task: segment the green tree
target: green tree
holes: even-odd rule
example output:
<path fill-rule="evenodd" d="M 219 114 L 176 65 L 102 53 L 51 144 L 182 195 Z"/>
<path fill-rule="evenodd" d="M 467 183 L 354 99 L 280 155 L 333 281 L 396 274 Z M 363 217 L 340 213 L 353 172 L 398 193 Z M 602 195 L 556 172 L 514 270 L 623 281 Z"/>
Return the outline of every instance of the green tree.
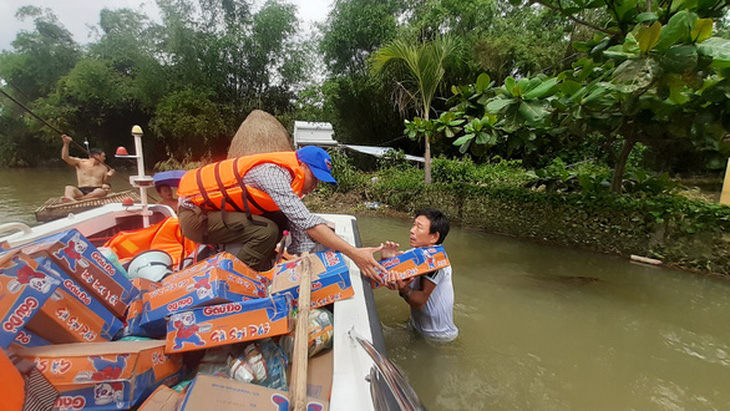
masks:
<path fill-rule="evenodd" d="M 81 50 L 73 40 L 71 35 L 58 20 L 51 10 L 30 6 L 26 6 L 19 9 L 15 16 L 20 20 L 33 19 L 34 29 L 30 31 L 20 31 L 12 43 L 13 50 L 0 53 L 0 86 L 5 92 L 32 109 L 36 108 L 35 102 L 55 89 L 57 81 L 73 67 L 81 56 Z M 34 165 L 44 158 L 38 154 L 50 152 L 51 148 L 57 149 L 58 137 L 51 143 L 49 131 L 14 103 L 7 99 L 0 97 L 2 108 L 0 112 L 0 122 L 3 126 L 0 132 L 0 161 L 8 165 Z"/>
<path fill-rule="evenodd" d="M 508 77 L 501 86 L 486 90 L 456 88 L 454 92 L 462 97 L 462 102 L 454 108 L 455 112 L 464 113 L 467 121 L 490 119 L 490 125 L 500 134 L 523 137 L 523 143 L 554 138 L 565 133 L 584 139 L 595 134 L 603 135 L 606 147 L 619 146 L 619 150 L 612 154 L 614 169 L 611 185 L 612 192 L 620 192 L 627 159 L 635 144 L 641 142 L 649 146 L 661 146 L 673 139 L 687 139 L 700 149 L 716 147 L 728 128 L 728 89 L 727 69 L 730 64 L 730 41 L 712 36 L 713 16 L 722 15 L 725 2 L 685 3 L 673 6 L 668 2 L 646 3 L 628 0 L 623 2 L 594 2 L 587 5 L 568 2 L 539 2 L 562 13 L 578 23 L 586 24 L 597 32 L 594 38 L 582 44 L 576 42 L 576 48 L 588 55 L 557 76 L 536 76 L 517 79 Z M 582 21 L 577 15 L 578 11 L 601 6 L 611 18 L 605 25 L 597 26 Z M 466 134 L 455 140 L 457 144 L 482 143 L 473 135 Z M 474 100 L 475 93 L 483 95 Z"/>
<path fill-rule="evenodd" d="M 406 79 L 397 84 L 403 92 L 398 102 L 404 106 L 414 105 L 417 115 L 416 120 L 420 118 L 427 122 L 430 118 L 433 100 L 444 76 L 447 66 L 453 63 L 459 51 L 458 44 L 455 40 L 449 37 L 439 37 L 429 43 L 414 44 L 399 40 L 394 40 L 376 51 L 373 56 L 373 73 L 382 72 L 386 65 L 395 65 L 402 73 L 406 75 Z M 431 160 L 430 139 L 433 133 L 427 129 L 422 133 L 425 149 L 425 184 L 431 184 Z"/>

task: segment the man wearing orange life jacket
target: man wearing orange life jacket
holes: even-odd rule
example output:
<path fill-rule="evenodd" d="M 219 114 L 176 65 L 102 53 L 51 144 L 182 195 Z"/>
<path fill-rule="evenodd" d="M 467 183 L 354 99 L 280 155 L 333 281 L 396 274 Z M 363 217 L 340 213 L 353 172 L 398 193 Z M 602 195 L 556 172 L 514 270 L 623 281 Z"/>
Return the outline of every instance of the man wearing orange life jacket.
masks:
<path fill-rule="evenodd" d="M 271 267 L 275 247 L 284 228 L 291 232 L 292 243 L 287 251 L 294 254 L 310 251 L 318 244 L 341 252 L 353 260 L 365 276 L 378 280 L 376 270 L 386 271 L 372 256 L 382 248 L 357 248 L 338 237 L 326 224 L 325 220 L 310 213 L 300 199 L 316 188 L 319 181 L 337 183 L 331 174 L 331 158 L 322 148 L 308 145 L 294 152 L 277 152 L 240 157 L 210 164 L 188 172 L 181 179 L 177 194 L 179 198 L 179 220 L 184 236 L 196 242 L 206 244 L 242 243 L 243 247 L 237 257 L 255 269 L 263 272 Z"/>

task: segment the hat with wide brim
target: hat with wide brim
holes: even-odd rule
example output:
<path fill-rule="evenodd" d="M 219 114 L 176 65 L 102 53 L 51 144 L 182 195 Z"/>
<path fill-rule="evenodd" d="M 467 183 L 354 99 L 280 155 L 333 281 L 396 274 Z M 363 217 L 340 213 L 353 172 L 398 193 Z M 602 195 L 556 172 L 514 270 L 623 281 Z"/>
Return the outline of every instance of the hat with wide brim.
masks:
<path fill-rule="evenodd" d="M 153 175 L 152 179 L 153 177 L 156 189 L 160 186 L 166 185 L 172 187 L 177 187 L 182 177 L 186 172 L 185 170 L 171 170 L 169 171 L 159 172 Z"/>
<path fill-rule="evenodd" d="M 227 158 L 232 158 L 263 153 L 293 151 L 292 140 L 285 128 L 274 116 L 261 110 L 253 110 L 241 124 L 231 142 L 228 153 Z"/>

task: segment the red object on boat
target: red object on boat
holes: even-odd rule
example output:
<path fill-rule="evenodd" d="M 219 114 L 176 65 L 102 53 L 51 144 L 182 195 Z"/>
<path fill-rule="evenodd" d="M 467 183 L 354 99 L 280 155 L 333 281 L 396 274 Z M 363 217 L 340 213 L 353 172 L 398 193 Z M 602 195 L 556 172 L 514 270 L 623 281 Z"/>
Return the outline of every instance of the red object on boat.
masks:
<path fill-rule="evenodd" d="M 123 205 L 126 206 L 132 206 L 134 203 L 133 199 L 129 198 L 125 198 L 122 202 Z"/>
<path fill-rule="evenodd" d="M 116 150 L 116 155 L 129 155 L 125 147 L 121 146 L 119 146 Z"/>

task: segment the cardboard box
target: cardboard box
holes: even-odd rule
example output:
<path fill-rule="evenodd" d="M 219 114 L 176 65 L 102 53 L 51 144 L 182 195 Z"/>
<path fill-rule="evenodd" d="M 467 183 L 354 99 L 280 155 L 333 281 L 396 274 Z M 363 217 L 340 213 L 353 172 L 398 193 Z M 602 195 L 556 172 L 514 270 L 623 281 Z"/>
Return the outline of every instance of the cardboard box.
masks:
<path fill-rule="evenodd" d="M 62 281 L 58 290 L 63 291 L 62 296 L 68 295 L 79 303 L 71 302 L 65 304 L 65 309 L 69 312 L 69 316 L 78 318 L 80 322 L 89 325 L 91 331 L 97 334 L 104 340 L 112 340 L 125 325 L 94 296 L 81 286 L 71 277 L 59 267 L 48 259 L 42 258 L 37 260 L 42 268 L 57 275 Z M 83 335 L 83 332 L 79 333 L 80 325 L 71 323 L 57 316 L 57 311 L 51 312 L 49 308 L 43 306 L 40 312 L 55 316 L 61 324 L 70 334 Z M 96 341 L 84 338 L 80 339 L 68 339 L 59 341 L 49 338 L 49 340 L 57 343 L 62 342 L 73 342 Z M 64 309 L 56 303 L 55 310 Z"/>
<path fill-rule="evenodd" d="M 106 259 L 97 249 L 97 248 L 75 229 L 45 237 L 31 244 L 18 247 L 23 253 L 35 258 L 46 257 L 57 265 L 109 309 L 117 317 L 123 320 L 127 306 L 138 292 L 127 277 L 117 271 L 113 264 Z"/>
<path fill-rule="evenodd" d="M 7 348 L 14 340 L 19 331 L 23 330 L 29 320 L 39 312 L 45 303 L 61 284 L 61 280 L 52 273 L 39 268 L 35 261 L 22 257 L 18 251 L 14 253 L 6 255 L 0 269 L 0 347 Z"/>
<path fill-rule="evenodd" d="M 138 409 L 138 411 L 176 411 L 179 402 L 180 404 L 184 398 L 182 394 L 164 385 L 160 385 L 144 402 Z"/>
<path fill-rule="evenodd" d="M 381 261 L 380 264 L 390 272 L 396 274 L 399 279 L 406 279 L 431 272 L 445 267 L 451 265 L 442 245 L 437 245 L 430 247 L 415 248 L 395 257 Z M 378 288 L 384 284 L 371 280 L 371 284 L 373 288 Z M 385 273 L 377 273 L 382 280 L 386 278 Z"/>
<path fill-rule="evenodd" d="M 290 320 L 292 307 L 291 302 L 288 296 L 274 296 L 276 297 L 262 298 L 248 301 L 203 307 L 177 313 L 169 317 L 167 321 L 167 338 L 166 352 L 170 353 L 188 351 L 260 339 L 285 334 L 290 331 L 292 325 Z"/>
<path fill-rule="evenodd" d="M 140 293 L 155 290 L 160 288 L 163 286 L 161 283 L 153 281 L 143 278 L 133 278 L 131 280 L 132 284 Z"/>
<path fill-rule="evenodd" d="M 333 374 L 334 370 L 333 365 L 334 353 L 331 348 L 318 354 L 308 359 L 307 374 L 307 396 L 319 400 L 328 402 L 330 398 L 333 380 Z M 291 382 L 291 364 L 287 369 L 287 380 Z"/>
<path fill-rule="evenodd" d="M 182 374 L 183 364 L 181 355 L 164 355 L 164 341 L 136 341 L 128 342 L 78 343 L 19 349 L 19 355 L 33 362 L 40 371 L 61 394 L 55 407 L 63 410 L 80 409 L 110 410 L 127 409 L 139 404 L 145 398 L 160 384 L 172 385 L 178 382 Z"/>
<path fill-rule="evenodd" d="M 21 347 L 37 347 L 52 344 L 46 340 L 29 330 L 25 329 L 19 331 L 14 340 L 12 344 Z"/>
<path fill-rule="evenodd" d="M 317 308 L 353 296 L 355 292 L 352 288 L 348 269 L 341 253 L 331 250 L 314 253 L 311 276 L 311 308 Z M 289 295 L 295 306 L 299 296 L 299 285 L 301 276 L 302 258 L 278 264 L 274 270 L 274 276 L 271 291 L 271 295 Z"/>
<path fill-rule="evenodd" d="M 193 272 L 204 272 L 211 268 L 216 267 L 229 272 L 239 274 L 265 286 L 270 283 L 270 279 L 249 267 L 232 254 L 225 252 L 221 252 L 192 266 L 173 274 L 169 276 L 166 280 L 170 279 L 173 281 L 182 276 L 186 276 Z"/>
<path fill-rule="evenodd" d="M 211 267 L 203 271 L 191 271 L 182 276 L 177 276 L 165 280 L 162 287 L 152 291 L 145 292 L 142 297 L 142 311 L 138 312 L 138 303 L 133 304 L 132 312 L 128 316 L 129 331 L 134 335 L 143 335 L 155 337 L 162 337 L 165 333 L 165 317 L 180 310 L 204 306 L 255 299 L 266 295 L 265 287 L 244 276 L 215 267 Z"/>
<path fill-rule="evenodd" d="M 114 334 L 110 334 L 109 325 L 75 298 L 59 288 L 43 305 L 38 313 L 32 317 L 25 327 L 47 340 L 56 344 L 78 342 L 99 342 L 111 340 Z"/>
<path fill-rule="evenodd" d="M 260 386 L 207 375 L 198 375 L 189 388 L 182 405 L 182 410 L 189 411 L 230 411 L 246 409 L 271 410 L 289 410 L 289 393 Z M 318 410 L 327 411 L 329 406 L 328 402 L 309 398 L 306 406 L 308 410 Z"/>

